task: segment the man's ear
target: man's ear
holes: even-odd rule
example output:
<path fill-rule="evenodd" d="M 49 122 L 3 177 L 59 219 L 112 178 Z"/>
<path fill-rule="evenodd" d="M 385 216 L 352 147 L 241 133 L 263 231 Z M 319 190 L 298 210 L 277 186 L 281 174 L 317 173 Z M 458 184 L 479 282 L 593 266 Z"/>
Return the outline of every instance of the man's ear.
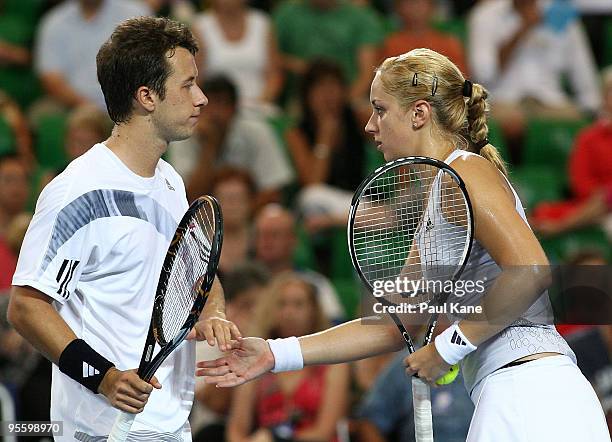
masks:
<path fill-rule="evenodd" d="M 430 103 L 425 100 L 418 100 L 413 104 L 410 119 L 413 129 L 418 129 L 422 127 L 430 120 L 432 111 Z"/>
<path fill-rule="evenodd" d="M 154 92 L 149 88 L 145 86 L 140 86 L 135 94 L 135 99 L 137 106 L 149 112 L 153 112 L 155 109 L 155 104 L 156 96 Z"/>

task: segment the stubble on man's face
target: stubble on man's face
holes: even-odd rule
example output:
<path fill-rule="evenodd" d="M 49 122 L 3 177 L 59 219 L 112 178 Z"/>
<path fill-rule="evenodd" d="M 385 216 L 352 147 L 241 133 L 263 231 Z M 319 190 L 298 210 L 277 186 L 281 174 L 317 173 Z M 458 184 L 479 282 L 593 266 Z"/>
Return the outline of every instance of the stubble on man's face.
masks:
<path fill-rule="evenodd" d="M 158 106 L 153 116 L 160 134 L 168 141 L 175 141 L 188 138 L 193 134 L 202 108 L 207 104 L 208 100 L 197 84 L 197 69 L 193 55 L 186 49 L 179 47 L 168 60 L 171 69 L 171 73 L 166 81 L 166 91 L 165 98 L 159 101 Z"/>

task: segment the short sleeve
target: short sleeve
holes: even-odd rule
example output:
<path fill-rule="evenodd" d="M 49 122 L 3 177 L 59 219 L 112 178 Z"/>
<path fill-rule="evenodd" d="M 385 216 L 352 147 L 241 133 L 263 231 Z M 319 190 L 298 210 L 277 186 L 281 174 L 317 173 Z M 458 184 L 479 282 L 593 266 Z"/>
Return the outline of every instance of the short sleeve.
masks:
<path fill-rule="evenodd" d="M 88 198 L 77 198 L 65 205 L 62 204 L 66 194 L 65 180 L 56 179 L 46 187 L 38 200 L 35 213 L 24 238 L 12 284 L 18 286 L 29 286 L 40 291 L 61 303 L 65 302 L 75 290 L 84 268 L 89 263 L 91 254 L 95 246 L 89 233 L 91 229 L 89 203 Z"/>

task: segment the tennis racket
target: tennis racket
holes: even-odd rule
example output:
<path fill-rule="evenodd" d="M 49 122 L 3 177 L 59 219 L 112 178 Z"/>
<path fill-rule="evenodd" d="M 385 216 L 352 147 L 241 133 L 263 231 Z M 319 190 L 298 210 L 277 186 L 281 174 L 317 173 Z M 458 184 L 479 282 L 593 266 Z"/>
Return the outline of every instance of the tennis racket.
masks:
<path fill-rule="evenodd" d="M 149 381 L 161 364 L 186 337 L 197 321 L 204 306 L 214 281 L 222 245 L 223 227 L 220 206 L 216 199 L 210 196 L 202 196 L 193 202 L 179 223 L 166 255 L 161 272 L 156 292 L 148 335 L 137 373 L 144 381 Z M 108 438 L 109 442 L 122 442 L 126 441 L 136 414 L 121 412 L 117 418 Z M 161 349 L 157 354 L 153 355 L 157 343 Z"/>
<path fill-rule="evenodd" d="M 377 169 L 363 181 L 352 199 L 348 228 L 349 248 L 353 265 L 364 284 L 373 293 L 380 292 L 386 281 L 402 280 L 420 282 L 417 289 L 399 292 L 394 284 L 392 292 L 375 297 L 377 301 L 385 305 L 394 305 L 389 298 L 412 299 L 429 306 L 442 305 L 451 293 L 441 289 L 445 281 L 456 282 L 463 270 L 471 249 L 474 228 L 471 204 L 463 181 L 451 167 L 441 161 L 424 157 L 409 157 L 392 161 Z M 415 375 L 412 382 L 415 422 L 415 433 L 417 442 L 433 442 L 433 429 L 429 386 Z M 389 314 L 403 336 L 410 353 L 415 351 L 413 340 L 397 314 Z M 439 314 L 432 314 L 427 323 L 423 345 L 430 344 Z"/>

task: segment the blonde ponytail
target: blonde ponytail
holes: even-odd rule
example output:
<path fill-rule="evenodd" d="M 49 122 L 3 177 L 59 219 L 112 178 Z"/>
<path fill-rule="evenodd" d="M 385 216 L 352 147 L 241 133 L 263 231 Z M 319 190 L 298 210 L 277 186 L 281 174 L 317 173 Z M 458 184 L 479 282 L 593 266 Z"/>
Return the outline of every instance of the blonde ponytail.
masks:
<path fill-rule="evenodd" d="M 465 146 L 467 150 L 479 154 L 492 163 L 507 177 L 506 165 L 496 148 L 488 142 L 487 109 L 487 91 L 482 85 L 473 83 L 465 79 L 458 67 L 446 57 L 430 49 L 418 48 L 399 56 L 387 58 L 376 70 L 380 72 L 382 85 L 385 92 L 395 97 L 402 108 L 406 109 L 419 98 L 428 101 L 433 109 L 433 123 L 444 130 L 447 135 L 458 146 Z"/>
<path fill-rule="evenodd" d="M 486 113 L 488 109 L 488 104 L 486 100 L 488 93 L 486 89 L 480 84 L 474 83 L 471 88 L 471 96 L 468 101 L 468 132 L 470 144 L 469 150 L 480 155 L 489 161 L 506 176 L 508 176 L 507 168 L 504 161 L 496 147 L 489 143 L 488 138 L 488 129 Z"/>

